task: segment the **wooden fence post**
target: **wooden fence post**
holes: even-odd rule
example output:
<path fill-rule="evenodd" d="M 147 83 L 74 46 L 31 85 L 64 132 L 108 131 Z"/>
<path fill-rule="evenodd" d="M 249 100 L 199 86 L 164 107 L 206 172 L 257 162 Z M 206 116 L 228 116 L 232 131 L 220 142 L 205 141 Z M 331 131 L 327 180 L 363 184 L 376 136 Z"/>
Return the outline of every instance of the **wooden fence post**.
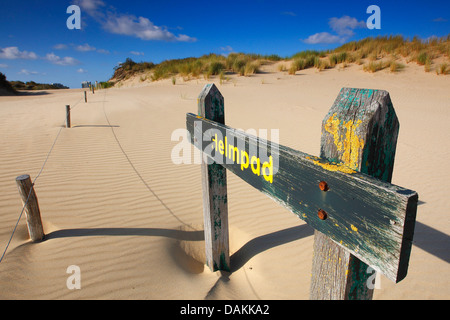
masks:
<path fill-rule="evenodd" d="M 218 163 L 207 164 L 203 159 L 201 166 L 202 176 L 203 200 L 204 225 L 206 254 L 206 263 L 212 271 L 222 270 L 226 271 L 230 271 L 228 224 L 227 189 L 226 169 Z M 207 84 L 198 97 L 198 115 L 222 124 L 224 124 L 224 98 L 214 84 Z"/>
<path fill-rule="evenodd" d="M 397 118 L 388 92 L 381 90 L 343 88 L 322 123 L 321 150 L 320 157 L 333 161 L 343 163 L 352 169 L 362 172 L 387 182 L 391 182 L 399 125 Z M 368 280 L 372 273 L 366 264 L 351 254 L 347 250 L 320 232 L 315 231 L 314 248 L 310 294 L 310 299 L 330 299 L 337 300 L 360 299 L 371 300 L 373 295 L 373 287 L 369 285 Z M 405 230 L 414 227 L 414 223 L 405 226 Z M 402 271 L 406 274 L 406 270 Z"/>
<path fill-rule="evenodd" d="M 70 110 L 70 105 L 66 105 L 66 128 L 71 128 Z"/>
<path fill-rule="evenodd" d="M 84 94 L 85 103 L 87 103 L 87 93 L 85 89 Z"/>
<path fill-rule="evenodd" d="M 26 215 L 28 229 L 30 237 L 33 242 L 37 242 L 43 240 L 45 236 L 42 223 L 38 202 L 31 179 L 29 175 L 21 175 L 16 178 L 16 182 L 18 186 L 22 201 L 23 205 L 25 206 L 24 210 Z"/>

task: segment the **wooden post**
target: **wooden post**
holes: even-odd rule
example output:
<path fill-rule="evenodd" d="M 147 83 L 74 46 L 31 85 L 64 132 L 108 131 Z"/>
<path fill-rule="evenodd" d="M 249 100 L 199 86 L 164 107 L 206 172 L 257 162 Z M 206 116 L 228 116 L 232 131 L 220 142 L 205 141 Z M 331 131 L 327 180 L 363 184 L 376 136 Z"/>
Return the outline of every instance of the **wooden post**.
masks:
<path fill-rule="evenodd" d="M 206 254 L 206 263 L 212 271 L 222 270 L 230 272 L 229 242 L 228 231 L 227 183 L 226 176 L 226 169 L 218 163 L 207 164 L 203 159 L 201 166 L 202 176 L 203 200 L 204 225 Z M 214 84 L 207 84 L 199 95 L 198 102 L 198 115 L 222 124 L 224 124 L 224 100 L 222 95 Z"/>
<path fill-rule="evenodd" d="M 391 182 L 399 125 L 397 118 L 388 92 L 381 90 L 343 88 L 322 123 L 321 152 L 320 156 L 331 161 L 342 162 L 353 170 L 357 170 L 387 182 Z M 310 299 L 321 299 L 346 300 L 350 299 L 371 300 L 373 295 L 373 288 L 367 281 L 373 274 L 366 264 L 351 254 L 342 246 L 320 232 L 315 231 L 314 248 L 310 294 Z M 414 222 L 405 221 L 405 232 L 413 233 Z M 407 266 L 398 272 L 406 275 Z M 326 197 L 326 188 L 322 191 Z"/>
<path fill-rule="evenodd" d="M 28 229 L 31 240 L 34 242 L 42 241 L 45 236 L 42 223 L 38 202 L 33 186 L 31 179 L 29 175 L 21 175 L 16 178 L 16 182 L 18 186 L 22 201 L 22 202 L 25 207 L 24 211 L 26 215 Z"/>
<path fill-rule="evenodd" d="M 71 128 L 70 110 L 70 105 L 66 105 L 66 128 Z"/>
<path fill-rule="evenodd" d="M 85 103 L 87 103 L 87 93 L 85 89 L 84 94 Z"/>

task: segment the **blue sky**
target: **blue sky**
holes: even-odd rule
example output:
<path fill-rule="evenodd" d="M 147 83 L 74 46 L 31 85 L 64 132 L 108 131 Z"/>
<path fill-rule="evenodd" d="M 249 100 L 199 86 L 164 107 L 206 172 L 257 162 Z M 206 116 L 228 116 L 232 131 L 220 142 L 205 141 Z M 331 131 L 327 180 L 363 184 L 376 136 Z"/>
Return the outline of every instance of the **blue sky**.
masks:
<path fill-rule="evenodd" d="M 10 80 L 33 81 L 47 83 L 59 82 L 72 88 L 79 88 L 82 81 L 106 81 L 112 76 L 114 66 L 129 57 L 136 61 L 150 61 L 158 63 L 166 59 L 197 57 L 207 53 L 227 54 L 232 51 L 287 56 L 306 49 L 318 50 L 331 49 L 349 41 L 361 39 L 368 36 L 389 35 L 418 36 L 424 39 L 433 36 L 445 36 L 450 33 L 450 1 L 383 1 L 379 0 L 363 1 L 296 1 L 236 0 L 218 1 L 211 0 L 181 1 L 176 0 L 150 1 L 84 0 L 11 1 L 1 0 L 0 25 L 0 70 Z M 366 12 L 369 5 L 377 5 L 381 10 L 381 29 L 367 29 L 366 22 L 370 15 Z M 68 29 L 66 22 L 71 15 L 66 12 L 68 7 L 74 4 L 79 6 L 81 14 L 81 29 Z"/>

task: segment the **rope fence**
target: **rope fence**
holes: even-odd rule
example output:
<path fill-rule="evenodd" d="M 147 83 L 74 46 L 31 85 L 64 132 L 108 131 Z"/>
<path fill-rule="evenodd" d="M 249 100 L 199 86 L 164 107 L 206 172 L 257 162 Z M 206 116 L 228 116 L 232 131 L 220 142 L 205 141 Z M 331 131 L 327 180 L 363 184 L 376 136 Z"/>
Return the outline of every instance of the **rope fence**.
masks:
<path fill-rule="evenodd" d="M 0 259 L 0 263 L 3 261 L 9 246 L 12 240 L 18 225 L 22 217 L 24 212 L 26 212 L 28 229 L 32 241 L 35 242 L 41 241 L 45 236 L 43 232 L 36 232 L 35 229 L 42 230 L 42 223 L 36 197 L 35 198 L 34 187 L 36 182 L 41 175 L 50 156 L 61 134 L 63 128 L 70 128 L 70 112 L 74 110 L 83 99 L 87 103 L 86 91 L 84 91 L 84 95 L 72 106 L 66 104 L 66 115 L 65 120 L 61 126 L 45 159 L 44 162 L 37 175 L 32 182 L 28 175 L 19 176 L 16 179 L 22 198 L 23 206 L 9 239 Z M 110 127 L 114 138 L 118 146 L 133 170 L 145 186 L 169 213 L 178 221 L 184 225 L 194 230 L 197 230 L 180 219 L 154 191 L 145 180 L 135 166 L 122 146 L 108 117 L 105 106 L 107 92 L 105 90 L 103 97 L 102 106 L 104 115 L 109 127 Z M 30 224 L 29 213 L 32 213 L 30 215 L 35 216 L 35 222 L 32 227 Z M 30 180 L 25 192 L 21 185 L 25 180 Z M 34 208 L 26 209 L 29 207 L 31 202 L 36 202 L 36 205 L 31 205 Z M 28 212 L 33 209 L 35 212 Z M 32 236 L 33 233 L 37 234 L 36 236 Z"/>
<path fill-rule="evenodd" d="M 23 206 L 13 230 L 0 259 L 0 263 L 2 262 L 5 256 L 10 244 L 12 240 L 18 225 L 25 210 L 29 204 L 31 198 L 34 193 L 34 187 L 38 179 L 41 175 L 48 160 L 64 127 L 65 127 L 64 122 L 60 128 L 46 157 L 38 173 L 32 182 L 31 185 L 27 191 L 22 197 L 23 202 Z M 26 180 L 27 175 L 22 176 L 18 176 L 16 180 L 19 185 L 19 181 Z M 81 97 L 70 109 L 73 110 L 85 97 Z"/>

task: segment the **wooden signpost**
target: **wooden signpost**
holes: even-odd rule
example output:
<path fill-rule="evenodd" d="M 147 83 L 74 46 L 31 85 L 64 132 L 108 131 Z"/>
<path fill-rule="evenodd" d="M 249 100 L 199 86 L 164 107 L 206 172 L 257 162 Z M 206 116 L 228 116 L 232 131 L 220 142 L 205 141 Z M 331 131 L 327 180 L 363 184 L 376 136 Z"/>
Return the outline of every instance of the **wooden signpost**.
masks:
<path fill-rule="evenodd" d="M 205 234 L 206 256 L 206 263 L 213 271 L 222 270 L 229 271 L 230 260 L 229 255 L 228 226 L 227 191 L 226 170 L 220 165 L 215 163 L 207 164 L 204 160 L 201 166 L 202 174 L 203 202 Z M 208 86 L 203 90 L 198 99 L 198 114 L 219 124 L 224 124 L 224 100 L 218 89 L 214 86 Z"/>
<path fill-rule="evenodd" d="M 398 129 L 398 122 L 387 91 L 343 88 L 323 122 L 322 131 L 321 157 L 312 156 L 253 136 L 224 125 L 224 105 L 222 96 L 214 84 L 205 86 L 199 97 L 199 115 L 187 114 L 186 122 L 191 141 L 205 155 L 202 168 L 206 254 L 208 266 L 213 270 L 230 270 L 229 262 L 226 175 L 226 168 L 289 210 L 305 221 L 316 230 L 311 290 L 311 299 L 371 299 L 371 291 L 367 289 L 368 265 L 377 270 L 396 283 L 406 277 L 413 236 L 418 196 L 415 191 L 390 184 Z M 330 260 L 330 253 L 336 258 Z"/>

